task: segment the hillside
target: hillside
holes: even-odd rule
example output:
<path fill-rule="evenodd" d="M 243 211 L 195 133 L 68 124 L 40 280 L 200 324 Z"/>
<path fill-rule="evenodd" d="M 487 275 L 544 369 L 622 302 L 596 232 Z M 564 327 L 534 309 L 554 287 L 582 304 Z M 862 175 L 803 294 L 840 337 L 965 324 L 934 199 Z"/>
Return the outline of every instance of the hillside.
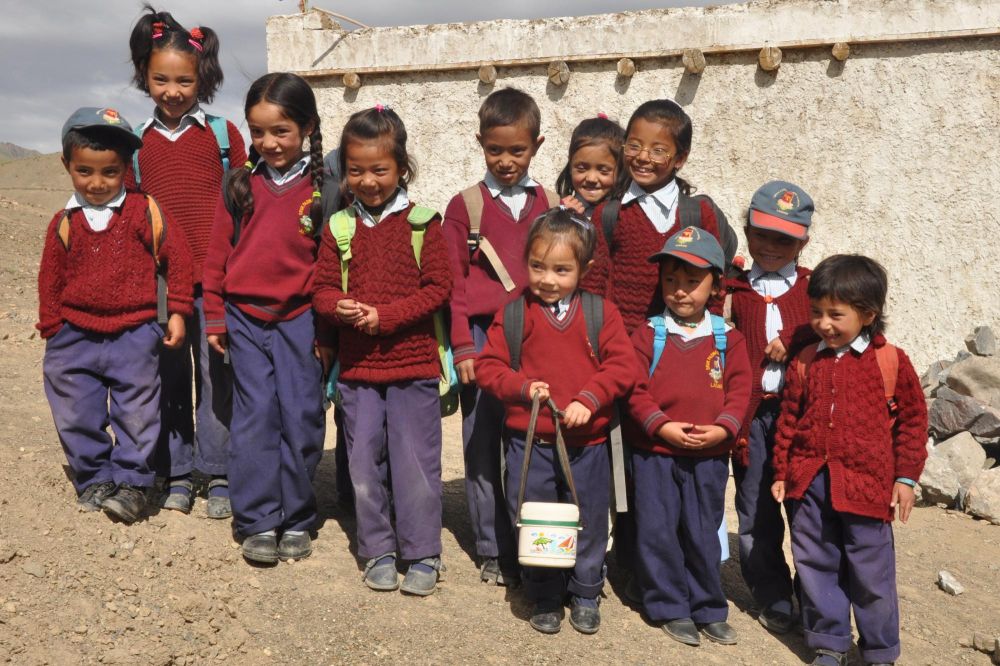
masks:
<path fill-rule="evenodd" d="M 40 152 L 30 149 L 24 148 L 15 144 L 7 142 L 0 142 L 0 162 L 12 160 L 18 160 L 32 157 L 41 156 Z"/>

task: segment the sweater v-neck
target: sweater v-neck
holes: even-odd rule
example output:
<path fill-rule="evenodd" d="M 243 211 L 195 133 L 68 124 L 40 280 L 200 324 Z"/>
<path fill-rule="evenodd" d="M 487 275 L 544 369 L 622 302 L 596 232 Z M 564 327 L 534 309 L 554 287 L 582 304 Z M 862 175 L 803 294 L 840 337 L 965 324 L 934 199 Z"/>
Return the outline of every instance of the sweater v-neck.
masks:
<path fill-rule="evenodd" d="M 580 299 L 578 295 L 574 295 L 570 302 L 566 315 L 561 319 L 557 318 L 548 304 L 542 303 L 538 306 L 544 311 L 546 321 L 556 330 L 563 332 L 568 329 L 576 315 L 579 305 Z"/>
<path fill-rule="evenodd" d="M 298 176 L 281 185 L 276 184 L 265 174 L 260 175 L 263 180 L 264 186 L 276 197 L 282 197 L 292 190 L 299 186 L 302 178 L 306 177 L 306 171 Z"/>

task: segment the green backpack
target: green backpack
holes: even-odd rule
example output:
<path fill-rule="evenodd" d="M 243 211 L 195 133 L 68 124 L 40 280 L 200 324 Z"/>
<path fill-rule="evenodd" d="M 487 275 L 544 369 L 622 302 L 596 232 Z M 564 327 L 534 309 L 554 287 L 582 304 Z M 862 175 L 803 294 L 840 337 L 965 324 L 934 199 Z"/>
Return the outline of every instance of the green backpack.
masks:
<path fill-rule="evenodd" d="M 433 319 L 441 368 L 439 380 L 439 388 L 441 416 L 449 416 L 458 410 L 460 389 L 444 315 L 444 309 L 434 312 Z M 335 240 L 340 254 L 341 272 L 341 288 L 346 294 L 348 287 L 349 263 L 352 257 L 351 250 L 351 243 L 356 231 L 356 212 L 353 205 L 336 213 L 330 218 L 328 228 Z M 416 262 L 419 268 L 424 236 L 428 225 L 437 214 L 433 209 L 414 205 L 407 216 L 407 220 L 411 226 L 411 244 Z M 338 360 L 330 370 L 326 388 L 327 398 L 339 405 L 339 396 L 336 386 L 340 368 Z"/>

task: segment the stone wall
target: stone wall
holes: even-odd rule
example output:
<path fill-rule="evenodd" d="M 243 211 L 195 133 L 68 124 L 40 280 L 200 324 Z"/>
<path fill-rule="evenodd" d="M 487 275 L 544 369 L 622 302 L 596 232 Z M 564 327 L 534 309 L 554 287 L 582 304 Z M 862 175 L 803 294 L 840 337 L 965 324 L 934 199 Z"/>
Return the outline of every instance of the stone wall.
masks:
<path fill-rule="evenodd" d="M 546 141 L 532 167 L 533 176 L 551 186 L 565 161 L 569 136 L 576 123 L 601 111 L 624 124 L 637 104 L 654 97 L 673 97 L 693 117 L 695 133 L 691 157 L 681 173 L 701 191 L 710 194 L 739 227 L 751 192 L 769 178 L 796 181 L 814 196 L 817 207 L 812 241 L 802 256 L 807 266 L 834 252 L 863 252 L 881 261 L 890 272 L 889 334 L 921 367 L 947 354 L 975 325 L 1000 323 L 1000 296 L 994 271 L 1000 262 L 1000 224 L 995 199 L 1000 183 L 1000 3 L 988 0 L 767 0 L 739 5 L 623 13 L 589 17 L 367 29 L 347 33 L 321 11 L 267 21 L 269 69 L 296 71 L 308 77 L 318 95 L 329 148 L 349 114 L 379 102 L 390 104 L 406 121 L 419 174 L 411 189 L 413 199 L 442 209 L 454 192 L 481 177 L 485 167 L 475 139 L 477 107 L 492 90 L 509 85 L 528 91 L 540 104 Z M 700 76 L 686 73 L 678 54 L 687 47 L 704 51 L 708 66 Z M 758 66 L 758 52 L 765 42 L 782 47 L 784 61 L 775 73 Z M 546 76 L 549 61 L 566 60 L 572 73 L 566 86 L 553 85 Z M 617 76 L 615 64 L 620 56 L 631 56 L 639 69 L 630 79 Z M 493 86 L 479 82 L 477 66 L 494 62 L 499 74 Z M 842 63 L 831 58 L 832 43 L 850 42 L 851 56 Z M 343 73 L 358 72 L 363 84 L 355 91 L 344 86 Z"/>

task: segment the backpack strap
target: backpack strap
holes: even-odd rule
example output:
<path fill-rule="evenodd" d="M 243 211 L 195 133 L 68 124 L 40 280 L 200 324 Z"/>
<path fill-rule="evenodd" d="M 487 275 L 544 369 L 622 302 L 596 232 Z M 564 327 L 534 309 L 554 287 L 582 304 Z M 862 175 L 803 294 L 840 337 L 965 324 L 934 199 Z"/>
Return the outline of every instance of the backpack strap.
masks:
<path fill-rule="evenodd" d="M 650 365 L 648 377 L 652 377 L 664 350 L 667 337 L 666 321 L 664 315 L 658 315 L 650 317 L 648 321 L 653 325 L 654 334 L 653 345 L 653 353 Z"/>
<path fill-rule="evenodd" d="M 898 408 L 895 398 L 895 392 L 899 367 L 899 360 L 897 348 L 886 342 L 883 346 L 875 348 L 876 358 L 882 377 L 887 406 L 894 422 Z"/>
<path fill-rule="evenodd" d="M 317 238 L 321 237 L 323 228 L 329 223 L 330 219 L 338 210 L 340 195 L 340 177 L 338 155 L 338 149 L 333 149 L 324 157 L 323 166 L 323 183 L 321 189 L 322 223 L 316 231 Z"/>
<path fill-rule="evenodd" d="M 69 251 L 70 245 L 70 212 L 68 209 L 63 211 L 62 215 L 59 220 L 56 226 L 56 234 L 67 252 Z"/>
<path fill-rule="evenodd" d="M 425 233 L 428 225 L 438 214 L 434 209 L 416 205 L 411 208 L 407 216 L 407 220 L 411 226 L 411 244 L 418 268 L 420 267 L 421 253 Z"/>
<path fill-rule="evenodd" d="M 715 346 L 720 355 L 720 365 L 724 371 L 725 366 L 725 358 L 728 341 L 727 339 L 726 322 L 723 317 L 710 313 L 710 319 L 712 327 Z"/>
<path fill-rule="evenodd" d="M 227 122 L 225 118 L 205 113 L 205 116 L 207 124 L 212 131 L 218 144 L 221 163 L 224 175 L 229 170 L 230 164 L 230 145 Z"/>
<path fill-rule="evenodd" d="M 164 268 L 159 259 L 159 255 L 166 233 L 164 216 L 158 204 L 152 197 L 147 195 L 147 218 L 151 226 L 152 238 L 152 251 L 156 272 L 157 294 L 157 322 L 165 326 L 169 317 L 167 307 L 167 283 Z"/>
<path fill-rule="evenodd" d="M 604 305 L 603 300 L 600 296 L 587 291 L 581 291 L 580 295 L 584 318 L 586 326 L 589 343 L 599 363 L 601 360 L 601 354 L 599 346 L 599 338 L 604 322 Z"/>
<path fill-rule="evenodd" d="M 808 368 L 818 352 L 818 343 L 803 348 L 796 357 L 795 362 L 798 376 L 801 381 L 805 382 L 808 372 Z"/>
<path fill-rule="evenodd" d="M 706 195 L 700 195 L 690 196 L 679 192 L 678 201 L 678 213 L 680 228 L 691 226 L 703 229 L 702 216 L 702 202 L 706 202 L 711 206 L 717 222 L 718 234 L 718 239 L 723 249 L 727 267 L 731 265 L 736 254 L 738 243 L 737 236 L 730 226 L 725 215 L 712 199 Z"/>
<path fill-rule="evenodd" d="M 510 356 L 510 367 L 516 371 L 520 370 L 521 352 L 525 314 L 525 299 L 523 295 L 505 304 L 503 312 L 503 321 L 505 336 Z"/>
<path fill-rule="evenodd" d="M 561 201 L 559 195 L 555 192 L 543 187 L 542 190 L 548 204 L 548 208 L 551 208 L 559 206 Z"/>
<path fill-rule="evenodd" d="M 353 206 L 337 211 L 331 218 L 329 225 L 330 232 L 336 242 L 340 258 L 342 291 L 346 293 L 348 288 L 349 261 L 352 257 L 351 250 L 351 243 L 356 230 L 356 212 Z"/>
<path fill-rule="evenodd" d="M 611 198 L 606 202 L 601 215 L 601 224 L 607 245 L 610 251 L 614 231 L 622 204 L 621 199 L 615 198 Z"/>
<path fill-rule="evenodd" d="M 141 179 L 139 164 L 139 150 L 137 149 L 132 151 L 132 166 L 136 189 L 140 189 Z M 144 123 L 133 128 L 133 132 L 141 141 L 145 131 L 148 127 L 148 125 Z"/>
<path fill-rule="evenodd" d="M 474 252 L 478 249 L 486 258 L 503 286 L 506 292 L 511 293 L 516 289 L 516 284 L 503 264 L 497 252 L 488 239 L 480 234 L 483 209 L 485 204 L 481 188 L 477 184 L 464 190 L 460 193 L 466 206 L 469 217 L 470 227 L 468 242 L 470 252 Z"/>

